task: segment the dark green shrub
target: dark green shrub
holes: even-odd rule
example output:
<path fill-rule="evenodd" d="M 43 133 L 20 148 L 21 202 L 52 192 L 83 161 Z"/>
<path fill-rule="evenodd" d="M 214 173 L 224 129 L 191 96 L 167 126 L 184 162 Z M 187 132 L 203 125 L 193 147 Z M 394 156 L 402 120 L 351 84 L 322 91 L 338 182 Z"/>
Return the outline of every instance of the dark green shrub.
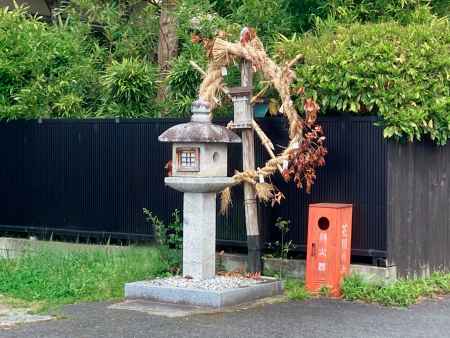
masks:
<path fill-rule="evenodd" d="M 233 25 L 230 21 L 215 12 L 213 6 L 209 0 L 182 0 L 184 1 L 179 1 L 176 12 L 177 20 L 177 33 L 183 44 L 190 41 L 192 32 L 206 38 L 212 38 L 220 31 L 231 31 L 235 30 L 236 35 L 239 30 L 238 25 Z"/>
<path fill-rule="evenodd" d="M 332 0 L 330 1 L 323 1 L 319 9 L 319 13 L 321 12 L 322 16 L 332 16 L 342 23 L 367 22 L 381 22 L 393 19 L 403 24 L 407 24 L 414 20 L 415 12 L 420 11 L 427 8 L 430 2 L 426 0 Z"/>
<path fill-rule="evenodd" d="M 433 12 L 440 16 L 449 16 L 450 14 L 450 2 L 447 0 L 431 0 L 432 8 Z"/>
<path fill-rule="evenodd" d="M 157 72 L 155 67 L 150 64 L 134 58 L 124 58 L 121 62 L 113 61 L 111 65 L 106 69 L 105 75 L 102 76 L 101 82 L 105 89 L 105 100 L 108 111 L 115 116 L 125 116 L 129 117 L 140 116 L 148 112 L 146 115 L 152 114 L 152 110 L 151 103 L 156 94 L 156 86 Z"/>
<path fill-rule="evenodd" d="M 182 54 L 177 57 L 172 63 L 171 69 L 166 79 L 169 89 L 169 94 L 170 100 L 167 101 L 167 110 L 171 116 L 189 116 L 192 102 L 198 97 L 198 91 L 202 78 L 201 74 L 195 69 L 194 69 L 190 63 L 191 60 L 196 62 L 201 68 L 206 69 L 207 60 L 202 45 L 185 44 Z"/>
<path fill-rule="evenodd" d="M 282 39 L 275 47 L 279 59 L 288 59 L 300 52 L 305 53 L 305 64 L 297 67 L 297 88 L 304 87 L 306 97 L 314 96 L 321 105 L 321 111 L 329 113 L 351 113 L 357 115 L 366 115 L 377 114 L 383 117 L 384 133 L 385 137 L 405 137 L 410 140 L 420 140 L 426 135 L 439 144 L 445 144 L 450 134 L 450 84 L 449 80 L 450 58 L 450 25 L 447 19 L 435 19 L 430 14 L 428 23 L 403 26 L 394 22 L 374 24 L 340 26 L 332 30 L 322 31 L 320 35 L 308 34 L 302 38 Z M 297 98 L 297 104 L 301 105 L 301 98 Z"/>
<path fill-rule="evenodd" d="M 196 97 L 197 95 L 199 86 L 202 80 L 202 76 L 198 71 L 194 69 L 190 63 L 191 60 L 196 62 L 201 67 L 205 70 L 207 62 L 203 47 L 199 45 L 191 45 L 183 51 L 183 53 L 172 62 L 172 67 L 167 79 L 170 90 L 174 95 L 181 95 L 191 97 Z"/>
<path fill-rule="evenodd" d="M 214 10 L 218 12 L 217 13 L 223 17 L 226 17 L 232 14 L 238 7 L 242 5 L 243 0 L 222 0 L 220 1 L 215 1 L 212 3 Z"/>
<path fill-rule="evenodd" d="M 294 18 L 293 24 L 295 32 L 304 32 L 313 29 L 317 22 L 333 20 L 338 23 L 373 22 L 383 22 L 391 20 L 395 20 L 403 24 L 407 24 L 417 19 L 417 14 L 425 10 L 429 7 L 437 14 L 441 16 L 450 14 L 450 3 L 446 0 L 341 0 L 283 0 L 287 5 L 288 10 Z"/>
<path fill-rule="evenodd" d="M 288 10 L 286 2 L 277 0 L 243 0 L 240 6 L 236 8 L 230 16 L 231 21 L 238 23 L 241 26 L 249 26 L 255 28 L 260 39 L 266 44 L 271 41 L 274 36 L 278 33 L 287 34 L 291 32 L 293 25 L 294 18 Z"/>
<path fill-rule="evenodd" d="M 123 58 L 140 58 L 151 62 L 156 59 L 156 55 L 159 33 L 159 19 L 156 6 L 145 6 L 141 0 L 118 1 L 78 0 L 71 0 L 68 7 L 64 10 L 63 15 L 68 15 L 72 23 L 84 21 L 97 27 L 97 32 L 93 40 L 102 46 L 111 59 L 120 60 Z"/>

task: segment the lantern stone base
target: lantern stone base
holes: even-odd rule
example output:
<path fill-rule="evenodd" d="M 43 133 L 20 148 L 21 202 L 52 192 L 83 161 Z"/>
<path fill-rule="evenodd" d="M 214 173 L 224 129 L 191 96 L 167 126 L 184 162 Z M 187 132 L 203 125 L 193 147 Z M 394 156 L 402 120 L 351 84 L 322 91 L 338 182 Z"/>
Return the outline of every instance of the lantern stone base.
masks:
<path fill-rule="evenodd" d="M 165 303 L 178 304 L 219 308 L 236 305 L 254 300 L 282 294 L 283 291 L 282 282 L 272 278 L 264 278 L 261 282 L 250 286 L 220 290 L 199 289 L 191 288 L 171 287 L 155 286 L 149 281 L 144 281 L 129 283 L 125 284 L 125 299 L 142 299 Z"/>

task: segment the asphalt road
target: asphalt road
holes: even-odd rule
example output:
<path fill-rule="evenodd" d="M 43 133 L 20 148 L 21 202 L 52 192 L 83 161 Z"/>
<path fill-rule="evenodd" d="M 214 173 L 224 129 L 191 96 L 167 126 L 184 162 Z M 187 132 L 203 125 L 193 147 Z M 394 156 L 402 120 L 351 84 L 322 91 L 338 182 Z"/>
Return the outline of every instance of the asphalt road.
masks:
<path fill-rule="evenodd" d="M 386 308 L 381 306 L 346 302 L 338 300 L 316 299 L 303 302 L 291 302 L 265 305 L 241 311 L 173 318 L 162 317 L 134 311 L 112 309 L 108 308 L 109 303 L 95 303 L 66 306 L 62 311 L 64 318 L 52 321 L 23 325 L 7 330 L 0 330 L 0 337 L 183 337 L 353 337 L 450 337 L 450 298 L 426 301 L 407 309 Z"/>

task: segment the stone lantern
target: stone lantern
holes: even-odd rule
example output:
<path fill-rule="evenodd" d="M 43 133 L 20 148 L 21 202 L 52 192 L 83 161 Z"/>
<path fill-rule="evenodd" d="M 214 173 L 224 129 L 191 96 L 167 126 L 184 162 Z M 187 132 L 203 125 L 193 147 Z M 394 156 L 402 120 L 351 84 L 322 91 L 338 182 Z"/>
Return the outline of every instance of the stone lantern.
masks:
<path fill-rule="evenodd" d="M 203 101 L 199 100 L 193 103 L 191 122 L 177 125 L 168 129 L 158 137 L 160 142 L 172 142 L 172 176 L 164 178 L 167 186 L 184 193 L 183 206 L 183 275 L 198 279 L 206 279 L 215 277 L 216 208 L 216 193 L 221 191 L 225 188 L 235 184 L 234 180 L 227 176 L 227 143 L 241 143 L 240 139 L 236 134 L 224 127 L 212 124 L 211 121 L 209 105 Z"/>

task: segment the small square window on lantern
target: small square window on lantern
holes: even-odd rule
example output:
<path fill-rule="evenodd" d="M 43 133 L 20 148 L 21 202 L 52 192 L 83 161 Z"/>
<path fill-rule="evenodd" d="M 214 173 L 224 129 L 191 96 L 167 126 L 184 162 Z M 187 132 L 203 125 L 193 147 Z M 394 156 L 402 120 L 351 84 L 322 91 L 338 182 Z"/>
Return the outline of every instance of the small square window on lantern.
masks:
<path fill-rule="evenodd" d="M 179 171 L 197 172 L 200 171 L 200 157 L 199 159 L 200 149 L 198 148 L 189 148 L 177 147 L 176 150 L 177 163 L 177 167 Z"/>

